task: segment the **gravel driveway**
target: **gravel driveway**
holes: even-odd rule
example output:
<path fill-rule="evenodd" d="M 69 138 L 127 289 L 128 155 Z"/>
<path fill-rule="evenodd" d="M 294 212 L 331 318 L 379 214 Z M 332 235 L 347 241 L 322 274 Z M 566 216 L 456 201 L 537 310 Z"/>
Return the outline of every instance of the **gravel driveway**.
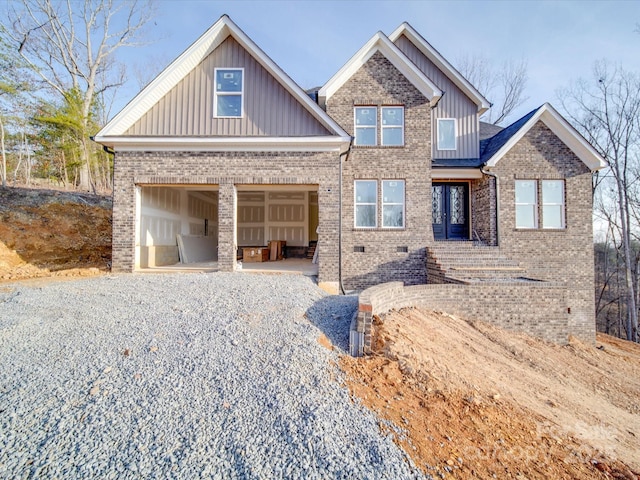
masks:
<path fill-rule="evenodd" d="M 356 306 L 356 298 L 325 295 L 310 279 L 297 275 L 205 274 L 115 275 L 40 286 L 0 285 L 0 478 L 390 478 L 422 478 L 420 474 L 388 435 L 381 434 L 378 418 L 351 400 L 335 362 L 347 347 L 349 322 Z M 339 348 L 331 352 L 317 341 L 322 332 Z"/>

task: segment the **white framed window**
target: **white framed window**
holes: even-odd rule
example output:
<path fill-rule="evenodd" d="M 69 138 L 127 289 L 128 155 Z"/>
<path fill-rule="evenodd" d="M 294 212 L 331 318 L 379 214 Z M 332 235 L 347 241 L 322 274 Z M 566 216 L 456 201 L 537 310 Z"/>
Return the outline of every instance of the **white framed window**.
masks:
<path fill-rule="evenodd" d="M 394 106 L 392 107 L 381 107 L 381 145 L 400 146 L 404 145 L 404 107 L 400 106 Z"/>
<path fill-rule="evenodd" d="M 355 137 L 355 145 L 360 146 L 375 146 L 377 143 L 377 107 L 373 106 L 354 107 Z"/>
<path fill-rule="evenodd" d="M 533 229 L 537 228 L 538 220 L 537 184 L 537 180 L 515 180 L 515 206 L 516 228 L 529 229 Z"/>
<path fill-rule="evenodd" d="M 216 68 L 214 71 L 215 80 L 214 97 L 214 116 L 220 118 L 237 118 L 243 116 L 243 92 L 244 68 Z"/>
<path fill-rule="evenodd" d="M 457 128 L 455 119 L 451 118 L 442 118 L 437 120 L 437 150 L 456 150 Z"/>
<path fill-rule="evenodd" d="M 565 229 L 565 205 L 564 184 L 564 180 L 542 180 L 542 227 L 550 229 Z"/>
<path fill-rule="evenodd" d="M 405 224 L 405 180 L 382 180 L 382 228 L 404 228 Z"/>
<path fill-rule="evenodd" d="M 356 228 L 373 228 L 377 227 L 377 180 L 354 180 L 354 203 L 355 207 L 354 216 L 354 223 Z"/>

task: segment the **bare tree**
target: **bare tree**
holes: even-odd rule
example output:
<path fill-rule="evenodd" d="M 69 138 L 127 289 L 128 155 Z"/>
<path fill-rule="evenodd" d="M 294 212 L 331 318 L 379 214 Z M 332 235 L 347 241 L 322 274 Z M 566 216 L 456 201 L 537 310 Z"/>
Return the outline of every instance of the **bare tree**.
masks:
<path fill-rule="evenodd" d="M 585 137 L 609 163 L 608 181 L 600 181 L 599 188 L 611 188 L 615 202 L 617 214 L 610 217 L 608 221 L 617 227 L 624 256 L 626 301 L 627 309 L 625 329 L 629 340 L 638 342 L 637 263 L 632 246 L 634 235 L 640 231 L 638 206 L 640 199 L 639 183 L 640 177 L 640 75 L 617 68 L 612 68 L 605 62 L 598 62 L 594 68 L 594 77 L 592 82 L 580 80 L 567 89 L 558 92 L 562 106 L 569 118 Z"/>
<path fill-rule="evenodd" d="M 494 67 L 490 60 L 480 55 L 464 55 L 458 62 L 460 72 L 488 99 L 493 102 L 492 108 L 482 116 L 482 120 L 497 125 L 506 120 L 510 114 L 525 102 L 529 98 L 524 95 L 525 88 L 528 78 L 526 61 L 522 59 L 518 62 L 511 60 L 503 62 L 499 68 Z"/>
<path fill-rule="evenodd" d="M 94 187 L 91 178 L 87 125 L 97 97 L 107 91 L 118 87 L 125 81 L 124 68 L 116 59 L 115 52 L 123 47 L 138 45 L 145 25 L 153 15 L 151 0 L 68 0 L 64 1 L 46 0 L 14 0 L 3 24 L 16 52 L 35 75 L 44 91 L 52 92 L 64 99 L 70 90 L 80 92 L 82 97 L 82 112 L 84 119 L 84 130 L 82 136 L 82 161 L 84 166 L 81 184 L 83 188 Z"/>

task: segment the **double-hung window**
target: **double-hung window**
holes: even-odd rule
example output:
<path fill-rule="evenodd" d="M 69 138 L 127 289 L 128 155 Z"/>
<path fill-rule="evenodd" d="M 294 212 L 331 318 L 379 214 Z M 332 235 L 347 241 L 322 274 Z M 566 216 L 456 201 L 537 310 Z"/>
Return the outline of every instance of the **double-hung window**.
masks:
<path fill-rule="evenodd" d="M 377 225 L 377 180 L 356 180 L 354 185 L 355 207 L 355 227 L 364 228 L 375 228 Z"/>
<path fill-rule="evenodd" d="M 396 146 L 400 146 L 404 145 L 404 107 L 381 107 L 381 125 L 382 129 L 381 133 L 382 139 L 382 145 Z"/>
<path fill-rule="evenodd" d="M 215 68 L 214 108 L 215 117 L 242 117 L 243 111 L 243 84 L 244 70 L 241 68 Z"/>
<path fill-rule="evenodd" d="M 515 180 L 516 228 L 529 229 L 539 228 L 539 224 L 545 229 L 564 229 L 566 225 L 565 220 L 565 203 L 564 184 L 563 180 L 523 180 Z M 540 202 L 538 198 L 538 187 L 541 183 L 541 193 Z M 541 212 L 541 223 L 539 220 Z"/>
<path fill-rule="evenodd" d="M 402 180 L 382 180 L 382 228 L 404 228 L 405 206 L 405 182 Z"/>
<path fill-rule="evenodd" d="M 354 111 L 355 123 L 355 145 L 362 146 L 375 146 L 377 143 L 377 108 L 373 106 L 366 107 L 355 107 Z"/>
<path fill-rule="evenodd" d="M 561 229 L 565 228 L 565 217 L 564 184 L 564 180 L 542 180 L 542 227 L 550 229 Z"/>
<path fill-rule="evenodd" d="M 537 180 L 515 180 L 515 206 L 516 228 L 531 229 L 537 228 L 538 222 L 537 209 L 538 211 L 537 194 Z"/>
<path fill-rule="evenodd" d="M 437 150 L 456 150 L 456 120 L 452 118 L 442 118 L 437 120 Z"/>

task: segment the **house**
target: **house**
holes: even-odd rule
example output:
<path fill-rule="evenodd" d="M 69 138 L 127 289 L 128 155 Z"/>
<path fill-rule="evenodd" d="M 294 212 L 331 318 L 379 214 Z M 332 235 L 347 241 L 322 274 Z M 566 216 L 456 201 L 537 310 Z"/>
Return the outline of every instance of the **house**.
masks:
<path fill-rule="evenodd" d="M 537 297 L 517 299 L 526 311 L 552 304 L 559 327 L 547 335 L 542 326 L 533 332 L 560 341 L 570 333 L 590 340 L 595 335 L 593 271 L 591 174 L 606 165 L 602 157 L 547 103 L 505 128 L 486 135 L 480 117 L 491 104 L 407 22 L 388 36 L 378 32 L 311 98 L 226 16 L 222 17 L 122 110 L 94 138 L 114 152 L 113 271 L 132 271 L 147 266 L 178 262 L 177 234 L 199 239 L 223 272 L 236 270 L 239 247 L 264 245 L 271 240 L 285 240 L 293 252 L 318 242 L 318 283 L 331 290 L 365 288 L 397 280 L 406 285 L 516 285 L 518 294 Z M 518 317 L 511 326 L 527 330 L 529 322 Z M 542 283 L 547 296 L 537 295 Z M 454 303 L 473 303 L 457 297 Z"/>

